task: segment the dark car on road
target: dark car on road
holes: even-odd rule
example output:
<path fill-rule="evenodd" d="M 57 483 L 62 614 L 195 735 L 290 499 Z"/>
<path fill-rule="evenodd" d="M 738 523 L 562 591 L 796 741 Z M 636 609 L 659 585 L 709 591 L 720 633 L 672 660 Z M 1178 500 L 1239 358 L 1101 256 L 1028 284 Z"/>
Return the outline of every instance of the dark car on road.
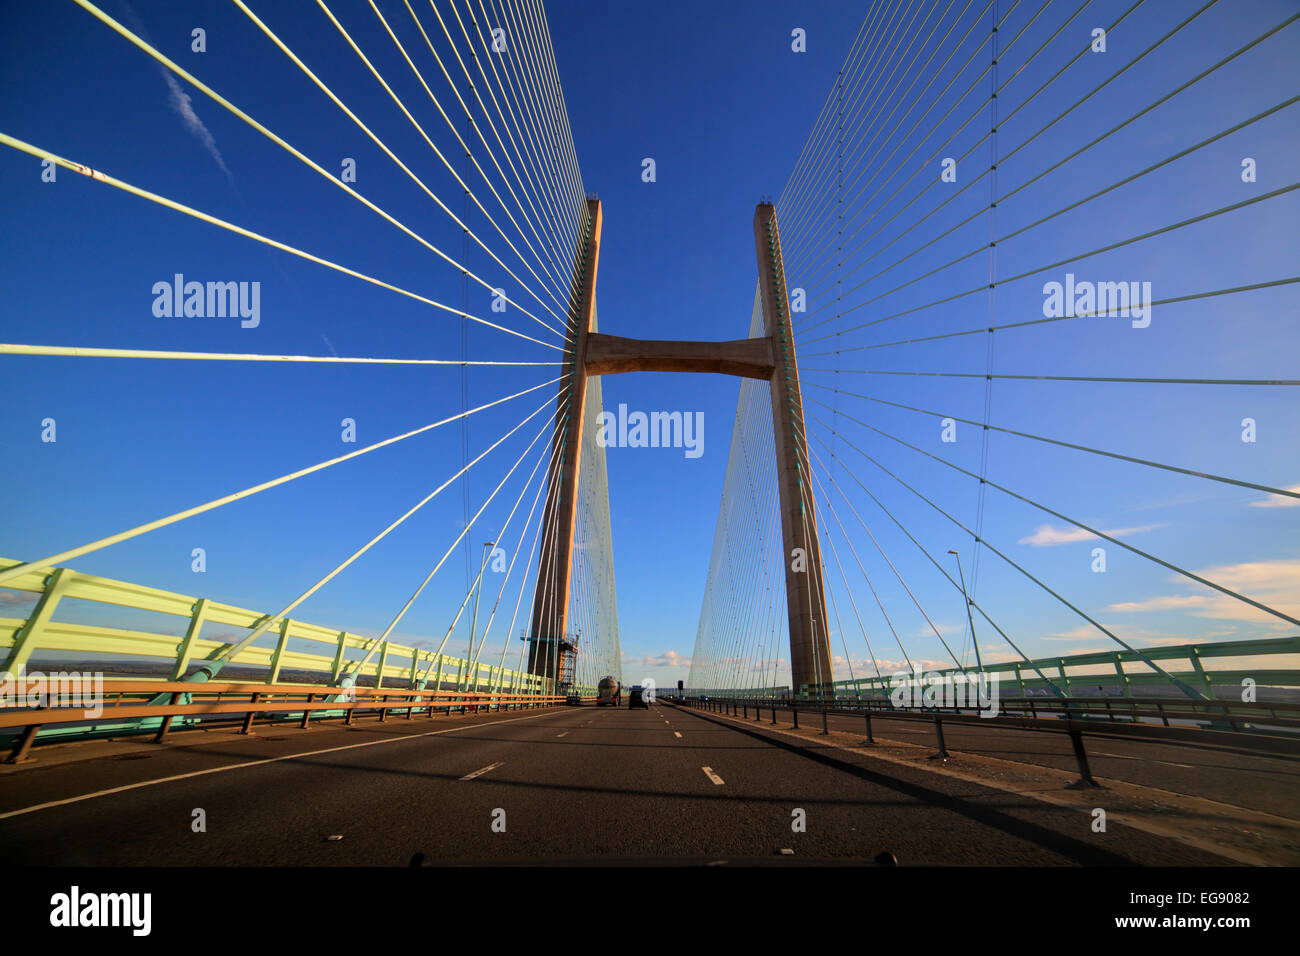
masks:
<path fill-rule="evenodd" d="M 641 707 L 639 708 L 649 709 L 649 704 L 644 697 L 642 687 L 638 685 L 632 687 L 629 694 L 629 699 L 628 703 L 629 709 Z"/>

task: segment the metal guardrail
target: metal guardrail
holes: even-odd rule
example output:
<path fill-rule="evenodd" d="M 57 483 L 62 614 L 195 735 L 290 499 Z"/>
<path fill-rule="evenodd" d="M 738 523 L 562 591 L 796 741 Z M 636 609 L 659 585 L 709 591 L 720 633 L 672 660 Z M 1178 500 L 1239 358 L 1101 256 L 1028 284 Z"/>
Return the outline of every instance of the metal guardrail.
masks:
<path fill-rule="evenodd" d="M 204 683 L 185 679 L 203 662 L 216 659 L 235 645 L 239 638 L 221 629 L 253 629 L 266 619 L 266 614 L 215 601 L 77 572 L 69 568 L 43 568 L 27 572 L 0 588 L 34 594 L 35 605 L 25 618 L 0 617 L 0 677 L 11 682 L 31 675 L 28 665 L 37 664 L 58 678 L 73 665 L 98 671 L 105 687 L 115 687 L 120 698 L 134 704 L 105 706 L 117 722 L 51 719 L 52 707 L 34 724 L 28 711 L 0 704 L 0 738 L 19 733 L 17 748 L 25 753 L 36 736 L 79 736 L 107 732 L 151 732 L 161 724 L 167 730 L 175 718 L 188 722 L 217 714 L 243 712 L 224 694 L 259 695 L 264 705 L 283 695 L 299 703 L 289 711 L 319 711 L 347 709 L 337 699 L 346 691 L 373 708 L 376 697 L 397 700 L 417 693 L 415 708 L 447 706 L 434 698 L 476 695 L 497 702 L 564 702 L 547 680 L 533 674 L 389 642 L 376 645 L 375 639 L 287 618 L 274 620 L 264 636 L 226 662 L 229 681 Z M 60 609 L 75 606 L 85 601 L 103 621 L 125 615 L 121 627 L 59 620 Z M 580 686 L 569 692 L 594 699 L 595 687 Z M 169 620 L 183 635 L 159 633 Z M 257 712 L 285 712 L 284 706 L 258 706 Z M 22 562 L 0 558 L 0 570 Z M 219 691 L 214 700 L 209 688 L 245 688 Z"/>
<path fill-rule="evenodd" d="M 799 728 L 799 712 L 821 719 L 821 734 L 829 734 L 828 718 L 831 714 L 863 717 L 867 744 L 875 744 L 871 718 L 932 722 L 939 756 L 949 757 L 943 727 L 945 722 L 976 725 L 989 729 L 1063 733 L 1069 735 L 1082 784 L 1098 786 L 1091 773 L 1084 743 L 1084 736 L 1137 736 L 1157 742 L 1210 744 L 1244 750 L 1300 755 L 1300 704 L 1269 702 L 1265 704 L 1240 704 L 1230 701 L 1196 701 L 1188 698 L 1102 699 L 1015 698 L 999 700 L 1000 716 L 982 717 L 974 707 L 926 708 L 896 708 L 887 700 L 805 702 L 778 698 L 704 697 L 663 697 L 664 701 L 748 720 L 751 709 L 757 721 L 766 709 L 775 725 L 777 712 L 790 713 L 793 727 Z"/>
<path fill-rule="evenodd" d="M 1141 655 L 1160 666 L 1169 675 L 1215 699 L 1217 690 L 1231 690 L 1232 696 L 1239 696 L 1243 681 L 1250 680 L 1260 687 L 1300 688 L 1300 635 L 1236 641 L 1194 643 L 1141 649 Z M 1022 661 L 987 663 L 981 667 L 951 668 L 926 672 L 926 676 L 944 680 L 962 677 L 997 677 L 1000 685 L 1017 687 L 1019 697 L 1032 697 L 1031 691 L 1075 697 L 1075 687 L 1090 689 L 1100 684 L 1118 686 L 1125 697 L 1130 696 L 1135 688 L 1169 688 L 1170 680 L 1146 664 L 1136 652 L 1118 650 Z M 889 696 L 895 685 L 893 675 L 834 682 L 831 692 L 836 699 Z M 807 686 L 800 688 L 802 698 L 810 697 Z"/>
<path fill-rule="evenodd" d="M 336 689 L 296 684 L 272 685 L 246 682 L 106 681 L 98 689 L 104 696 L 96 702 L 96 716 L 89 716 L 84 702 L 68 705 L 0 711 L 0 731 L 22 729 L 6 762 L 13 763 L 25 760 L 41 728 L 56 726 L 75 727 L 87 737 L 99 731 L 116 732 L 128 726 L 153 732 L 155 742 L 163 743 L 177 717 L 188 718 L 190 727 L 240 720 L 240 733 L 249 734 L 259 714 L 271 722 L 297 720 L 303 730 L 315 719 L 340 718 L 349 726 L 358 715 L 377 712 L 382 723 L 392 711 L 404 712 L 408 720 L 423 712 L 430 718 L 439 713 L 476 713 L 482 710 L 508 710 L 562 705 L 573 699 L 560 696 L 466 693 L 449 691 L 380 688 Z M 157 703 L 160 696 L 170 699 L 168 703 Z"/>

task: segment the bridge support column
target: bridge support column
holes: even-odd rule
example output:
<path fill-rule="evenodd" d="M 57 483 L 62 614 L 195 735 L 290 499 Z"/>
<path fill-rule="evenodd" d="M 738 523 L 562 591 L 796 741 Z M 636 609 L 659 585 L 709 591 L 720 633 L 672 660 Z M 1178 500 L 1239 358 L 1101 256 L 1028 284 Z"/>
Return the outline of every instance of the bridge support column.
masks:
<path fill-rule="evenodd" d="M 559 642 L 565 639 L 569 601 L 573 538 L 576 519 L 576 496 L 580 471 L 587 379 L 585 355 L 595 309 L 595 292 L 602 218 L 600 200 L 588 199 L 586 223 L 574 266 L 574 289 L 569 313 L 574 327 L 572 350 L 565 353 L 567 378 L 560 386 L 563 397 L 558 403 L 555 442 L 560 460 L 557 479 L 549 486 L 544 514 L 552 516 L 549 534 L 544 534 L 534 597 L 529 655 L 529 672 L 553 679 L 556 675 Z"/>
<path fill-rule="evenodd" d="M 756 208 L 754 227 L 765 332 L 770 338 L 775 369 L 770 381 L 787 597 L 793 691 L 797 694 L 805 687 L 815 699 L 831 695 L 833 685 L 821 558 L 800 385 L 775 207 L 765 202 Z"/>

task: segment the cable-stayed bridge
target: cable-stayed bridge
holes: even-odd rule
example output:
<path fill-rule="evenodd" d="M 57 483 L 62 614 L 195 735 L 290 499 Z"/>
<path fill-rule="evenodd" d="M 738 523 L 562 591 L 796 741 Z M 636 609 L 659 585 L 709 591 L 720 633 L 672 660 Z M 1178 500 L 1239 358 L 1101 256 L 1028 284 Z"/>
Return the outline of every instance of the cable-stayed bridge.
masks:
<path fill-rule="evenodd" d="M 545 9 L 537 0 L 314 4 L 291 11 L 233 0 L 231 25 L 292 93 L 293 113 L 347 132 L 353 159 L 290 122 L 273 96 L 239 97 L 129 17 L 84 0 L 67 3 L 106 45 L 165 77 L 177 112 L 231 178 L 202 113 L 301 177 L 305 205 L 362 216 L 365 242 L 270 202 L 219 214 L 179 177 L 152 182 L 98 159 L 93 140 L 0 129 L 13 170 L 76 193 L 78 216 L 143 217 L 261 255 L 414 320 L 363 350 L 219 351 L 167 341 L 110 345 L 53 342 L 31 316 L 10 316 L 0 362 L 48 392 L 146 367 L 230 370 L 232 394 L 261 369 L 281 370 L 294 397 L 316 380 L 421 396 L 381 431 L 344 417 L 339 447 L 227 448 L 241 466 L 158 491 L 153 510 L 101 502 L 96 472 L 50 465 L 44 494 L 7 496 L 13 531 L 0 562 L 7 782 L 0 841 L 19 863 L 46 861 L 51 833 L 72 832 L 82 863 L 203 863 L 213 849 L 131 839 L 188 807 L 242 814 L 249 830 L 215 841 L 229 863 L 583 858 L 592 820 L 608 858 L 789 855 L 951 863 L 927 834 L 940 833 L 998 863 L 1293 863 L 1300 647 L 1295 329 L 1295 79 L 1296 13 L 1274 5 L 871 0 L 821 103 L 795 124 L 805 138 L 778 198 L 755 198 L 751 220 L 688 225 L 754 239 L 751 316 L 699 320 L 692 339 L 661 338 L 652 311 L 596 318 L 603 249 L 620 214 L 583 177 L 568 108 Z M 602 383 L 627 373 L 691 373 L 740 380 L 707 579 L 674 603 L 702 601 L 688 673 L 635 695 L 620 641 L 608 449 L 689 444 L 690 413 L 610 414 Z M 152 316 L 261 323 L 250 283 L 175 272 L 151 288 Z M 162 541 L 206 574 L 207 549 L 180 544 L 194 526 L 271 545 L 208 591 L 148 579 Z M 18 407 L 11 437 L 62 448 L 70 429 L 33 400 Z M 81 466 L 148 476 L 137 450 L 103 435 Z M 442 843 L 425 847 L 402 819 L 412 795 L 447 812 Z M 315 509 L 322 487 L 355 506 L 349 470 L 365 477 L 365 512 L 331 524 Z M 526 815 L 521 842 L 494 841 L 488 813 Z M 366 594 L 362 612 L 336 618 L 329 594 L 350 587 Z M 41 222 L 79 229 L 60 191 Z M 667 806 L 691 822 L 666 839 L 653 826 Z M 320 799 L 319 819 L 287 822 L 284 808 Z M 791 807 L 823 815 L 809 830 L 790 829 Z M 120 817 L 113 834 L 93 835 L 105 803 Z M 986 798 L 1049 794 L 990 810 Z M 1112 828 L 1090 826 L 1097 806 L 1112 808 Z M 1176 820 L 1153 823 L 1156 791 Z M 602 680 L 623 685 L 611 710 Z M 343 835 L 383 834 L 356 848 Z"/>

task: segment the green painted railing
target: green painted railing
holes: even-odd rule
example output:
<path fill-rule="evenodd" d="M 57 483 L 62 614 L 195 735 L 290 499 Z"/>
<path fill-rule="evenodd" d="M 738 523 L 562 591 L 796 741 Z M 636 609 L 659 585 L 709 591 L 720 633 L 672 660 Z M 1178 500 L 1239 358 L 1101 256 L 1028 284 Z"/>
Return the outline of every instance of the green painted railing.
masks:
<path fill-rule="evenodd" d="M 5 584 L 6 589 L 35 595 L 35 606 L 26 618 L 0 617 L 0 671 L 15 674 L 38 667 L 66 669 L 69 664 L 89 664 L 100 670 L 142 680 L 183 680 L 205 660 L 214 660 L 239 639 L 211 632 L 223 628 L 251 629 L 264 620 L 264 613 L 210 600 L 86 574 L 67 568 L 35 569 Z M 383 644 L 364 666 L 356 667 L 376 643 L 372 638 L 288 618 L 271 622 L 266 641 L 252 644 L 229 661 L 225 677 L 238 670 L 238 680 L 337 687 L 344 674 L 353 673 L 358 686 L 411 686 L 427 678 L 429 688 L 540 695 L 551 691 L 545 680 L 537 675 L 394 643 Z M 61 620 L 59 612 L 70 601 L 82 601 L 101 606 L 113 606 L 137 612 L 142 620 L 155 614 L 178 620 L 181 636 L 134 628 L 151 624 L 116 627 Z M 595 687 L 574 689 L 584 696 L 595 696 Z M 0 570 L 22 562 L 0 558 Z"/>
<path fill-rule="evenodd" d="M 1300 635 L 1285 637 L 1143 648 L 1140 653 L 1158 664 L 1167 674 L 1212 699 L 1240 699 L 1246 680 L 1253 681 L 1256 695 L 1278 697 L 1278 690 L 1300 688 Z M 1171 689 L 1171 680 L 1151 668 L 1133 652 L 1119 650 L 1014 662 L 985 663 L 982 667 L 949 668 L 924 672 L 927 677 L 945 678 L 963 674 L 996 677 L 1004 693 L 1024 697 L 1036 695 L 1095 696 L 1098 686 L 1131 698 L 1135 688 Z M 835 699 L 888 698 L 894 683 L 894 674 L 838 681 L 833 684 Z M 789 697 L 789 688 L 745 689 L 687 688 L 686 693 L 730 698 Z M 809 686 L 801 687 L 797 699 L 813 699 Z"/>
<path fill-rule="evenodd" d="M 1223 642 L 1212 642 L 1145 648 L 1140 653 L 1160 666 L 1167 674 L 1212 699 L 1241 696 L 1244 681 L 1253 681 L 1256 694 L 1268 689 L 1300 687 L 1300 635 L 1276 638 Z M 1056 696 L 1053 686 L 1065 696 L 1095 696 L 1096 688 L 1117 688 L 1122 696 L 1132 696 L 1136 687 L 1157 687 L 1168 692 L 1171 682 L 1130 651 L 1118 650 L 1025 661 L 988 663 L 982 666 L 928 671 L 927 675 L 942 678 L 962 674 L 995 676 L 1002 687 L 1017 688 L 1019 697 L 1040 693 Z M 888 697 L 894 675 L 879 677 L 835 682 L 836 698 Z"/>

